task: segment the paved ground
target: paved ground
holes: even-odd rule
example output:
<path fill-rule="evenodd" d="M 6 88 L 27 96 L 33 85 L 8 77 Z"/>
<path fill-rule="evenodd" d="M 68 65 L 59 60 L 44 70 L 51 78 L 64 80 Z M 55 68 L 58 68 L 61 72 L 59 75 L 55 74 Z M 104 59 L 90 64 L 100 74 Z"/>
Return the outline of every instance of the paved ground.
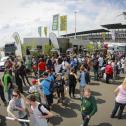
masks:
<path fill-rule="evenodd" d="M 118 84 L 117 82 L 113 84 L 106 84 L 102 82 L 93 82 L 88 86 L 92 89 L 93 93 L 96 97 L 98 105 L 98 111 L 95 116 L 91 119 L 90 124 L 90 126 L 126 126 L 126 115 L 124 115 L 124 119 L 120 120 L 116 119 L 112 119 L 110 118 L 110 114 L 113 108 L 114 102 L 114 96 L 113 91 L 121 81 L 118 80 Z M 50 120 L 49 126 L 80 126 L 81 122 L 80 107 L 80 103 L 79 99 L 72 99 L 69 106 L 65 106 L 59 105 L 56 104 L 56 100 L 53 109 L 55 116 L 54 118 Z M 9 121 L 5 121 L 5 124 L 2 126 L 18 126 L 20 125 L 16 122 Z M 1 101 L 0 102 L 1 103 L 0 110 L 0 115 L 3 116 L 1 115 L 5 116 L 6 114 L 6 109 L 3 105 Z M 76 93 L 79 93 L 78 89 L 77 91 L 76 89 Z"/>

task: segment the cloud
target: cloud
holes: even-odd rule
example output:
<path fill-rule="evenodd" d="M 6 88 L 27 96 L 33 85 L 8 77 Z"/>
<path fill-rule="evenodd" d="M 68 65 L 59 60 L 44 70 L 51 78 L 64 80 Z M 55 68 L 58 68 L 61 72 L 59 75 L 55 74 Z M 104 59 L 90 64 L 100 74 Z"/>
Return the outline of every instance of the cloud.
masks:
<path fill-rule="evenodd" d="M 116 17 L 124 11 L 125 11 L 126 5 L 126 1 L 124 0 L 72 0 L 14 0 L 10 2 L 10 0 L 1 0 L 0 3 L 0 40 L 7 40 L 4 38 L 12 37 L 10 36 L 14 33 L 12 32 L 18 32 L 21 36 L 21 38 L 26 37 L 34 36 L 38 36 L 37 30 L 38 26 L 48 26 L 50 32 L 52 27 L 51 25 L 52 23 L 52 16 L 57 13 L 61 15 L 65 15 L 64 14 L 68 15 L 68 33 L 73 32 L 74 32 L 74 26 L 75 28 L 74 21 L 74 11 L 76 10 L 80 10 L 77 14 L 77 31 L 90 30 L 88 29 L 99 28 L 100 24 L 104 24 L 116 22 L 121 22 L 125 20 L 122 16 L 118 17 Z M 62 31 L 61 34 L 65 34 Z"/>

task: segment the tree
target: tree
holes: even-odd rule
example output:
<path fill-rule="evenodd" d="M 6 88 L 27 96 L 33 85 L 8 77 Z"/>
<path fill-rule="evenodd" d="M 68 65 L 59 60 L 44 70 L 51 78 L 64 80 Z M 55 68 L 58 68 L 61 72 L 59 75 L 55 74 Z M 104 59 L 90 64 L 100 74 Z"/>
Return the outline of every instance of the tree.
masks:
<path fill-rule="evenodd" d="M 52 43 L 51 45 L 49 44 L 45 44 L 44 47 L 44 53 L 48 55 L 51 55 L 51 50 L 53 47 Z"/>

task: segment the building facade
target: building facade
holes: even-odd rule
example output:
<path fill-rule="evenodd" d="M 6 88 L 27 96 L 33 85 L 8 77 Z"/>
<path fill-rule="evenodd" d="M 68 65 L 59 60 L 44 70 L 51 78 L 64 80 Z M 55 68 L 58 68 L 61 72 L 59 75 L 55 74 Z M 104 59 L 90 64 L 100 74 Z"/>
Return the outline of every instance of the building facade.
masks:
<path fill-rule="evenodd" d="M 103 41 L 112 42 L 126 42 L 126 24 L 123 24 L 120 23 L 116 24 L 112 24 L 102 25 L 103 28 L 102 29 L 98 29 L 87 31 L 77 32 L 76 34 L 76 38 L 78 39 L 85 40 L 89 40 L 93 42 L 105 42 Z M 68 34 L 62 35 L 62 37 L 74 38 L 75 37 L 75 33 L 72 33 Z"/>

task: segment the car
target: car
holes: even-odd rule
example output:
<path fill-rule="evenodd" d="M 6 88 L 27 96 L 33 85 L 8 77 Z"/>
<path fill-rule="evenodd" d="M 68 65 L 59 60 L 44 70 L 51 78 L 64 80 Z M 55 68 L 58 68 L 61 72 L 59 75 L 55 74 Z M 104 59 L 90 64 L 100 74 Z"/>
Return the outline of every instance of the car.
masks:
<path fill-rule="evenodd" d="M 7 60 L 9 57 L 7 56 L 3 57 L 0 59 L 0 71 L 4 71 L 5 67 L 4 65 Z"/>

